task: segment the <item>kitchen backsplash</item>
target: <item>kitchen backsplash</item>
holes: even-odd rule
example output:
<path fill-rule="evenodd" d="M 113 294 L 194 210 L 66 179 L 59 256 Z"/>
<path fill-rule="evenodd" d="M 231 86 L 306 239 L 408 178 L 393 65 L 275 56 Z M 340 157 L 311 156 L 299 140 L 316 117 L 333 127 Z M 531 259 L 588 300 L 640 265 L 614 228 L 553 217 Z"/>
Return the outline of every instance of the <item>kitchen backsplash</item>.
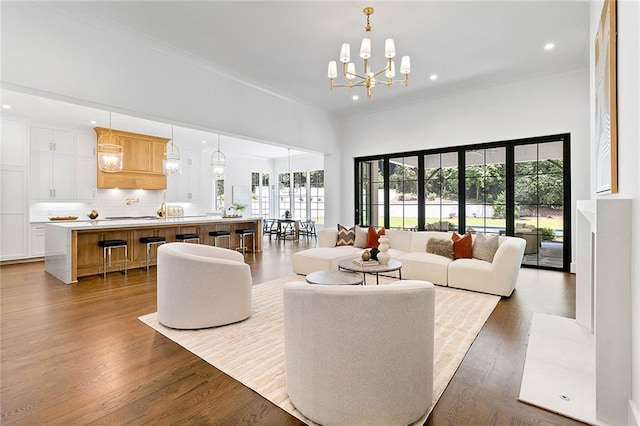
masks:
<path fill-rule="evenodd" d="M 103 189 L 97 190 L 95 202 L 34 202 L 30 204 L 30 222 L 48 222 L 50 217 L 63 216 L 77 216 L 79 220 L 89 220 L 87 213 L 95 208 L 99 214 L 98 220 L 108 217 L 119 216 L 155 216 L 164 199 L 164 191 L 142 190 Z M 197 203 L 167 203 L 167 206 L 182 206 L 185 216 L 195 216 L 200 214 Z"/>

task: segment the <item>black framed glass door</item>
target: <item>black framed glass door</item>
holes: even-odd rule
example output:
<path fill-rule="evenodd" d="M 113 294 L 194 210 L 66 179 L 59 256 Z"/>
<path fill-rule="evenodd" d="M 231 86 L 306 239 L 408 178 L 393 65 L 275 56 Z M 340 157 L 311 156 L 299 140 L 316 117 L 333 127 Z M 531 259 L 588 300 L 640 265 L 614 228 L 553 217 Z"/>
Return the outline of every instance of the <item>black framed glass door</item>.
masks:
<path fill-rule="evenodd" d="M 541 268 L 568 270 L 570 259 L 570 210 L 564 207 L 565 200 L 570 200 L 570 134 L 556 135 L 443 149 L 384 155 L 355 159 L 356 224 L 382 226 L 390 229 L 482 232 L 486 234 L 515 236 L 525 239 L 526 247 L 523 265 Z"/>

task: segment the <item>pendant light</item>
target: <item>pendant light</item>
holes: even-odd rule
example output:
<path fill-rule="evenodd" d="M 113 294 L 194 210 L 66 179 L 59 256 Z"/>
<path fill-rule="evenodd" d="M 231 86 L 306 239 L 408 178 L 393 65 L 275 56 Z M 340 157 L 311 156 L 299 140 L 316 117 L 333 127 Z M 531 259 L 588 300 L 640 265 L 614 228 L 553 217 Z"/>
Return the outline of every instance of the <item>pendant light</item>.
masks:
<path fill-rule="evenodd" d="M 226 158 L 224 154 L 220 150 L 220 136 L 218 133 L 218 145 L 217 150 L 213 152 L 210 164 L 213 176 L 216 178 L 220 179 L 224 178 L 225 174 L 226 166 Z"/>
<path fill-rule="evenodd" d="M 180 152 L 178 148 L 174 143 L 174 138 L 173 125 L 171 125 L 171 140 L 166 146 L 163 158 L 163 170 L 164 174 L 168 176 L 182 173 L 181 163 Z"/>
<path fill-rule="evenodd" d="M 97 147 L 98 167 L 102 172 L 113 173 L 122 171 L 123 165 L 123 150 L 122 146 L 114 142 L 114 138 L 112 134 L 112 113 L 109 111 L 109 130 L 108 141 L 104 142 L 105 136 L 103 133 L 99 138 Z M 115 137 L 115 142 L 117 142 L 118 136 Z"/>

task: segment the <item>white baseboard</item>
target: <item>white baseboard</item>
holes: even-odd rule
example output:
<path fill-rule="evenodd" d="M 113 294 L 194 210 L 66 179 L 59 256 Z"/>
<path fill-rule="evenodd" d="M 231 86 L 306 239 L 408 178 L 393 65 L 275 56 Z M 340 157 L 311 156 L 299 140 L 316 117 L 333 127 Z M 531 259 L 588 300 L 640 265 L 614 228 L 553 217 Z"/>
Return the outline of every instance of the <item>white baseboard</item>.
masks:
<path fill-rule="evenodd" d="M 570 265 L 570 273 L 575 274 L 576 272 L 576 270 L 577 266 L 575 262 L 571 262 Z"/>
<path fill-rule="evenodd" d="M 633 400 L 629 400 L 628 418 L 628 422 L 629 426 L 640 426 L 640 408 L 636 406 L 636 405 Z"/>

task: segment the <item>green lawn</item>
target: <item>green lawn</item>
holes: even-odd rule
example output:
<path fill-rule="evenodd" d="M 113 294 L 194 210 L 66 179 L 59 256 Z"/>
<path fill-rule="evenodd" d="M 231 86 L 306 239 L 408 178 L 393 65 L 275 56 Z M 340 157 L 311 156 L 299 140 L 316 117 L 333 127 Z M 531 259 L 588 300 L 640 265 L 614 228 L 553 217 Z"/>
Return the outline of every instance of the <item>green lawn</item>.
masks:
<path fill-rule="evenodd" d="M 522 219 L 516 219 L 516 223 L 524 223 L 536 227 L 558 229 L 562 229 L 563 225 L 563 219 L 543 218 L 539 218 L 536 223 L 536 218 L 524 218 Z M 402 217 L 390 217 L 390 224 L 391 228 L 411 228 L 417 226 L 417 218 L 404 218 L 404 224 Z M 506 221 L 503 219 L 486 218 L 486 222 L 486 226 L 504 227 Z M 485 222 L 484 218 L 476 218 L 470 217 L 466 219 L 466 226 L 483 226 Z M 425 222 L 431 223 L 440 221 L 440 218 L 427 218 Z M 456 223 L 452 218 L 451 222 Z"/>

